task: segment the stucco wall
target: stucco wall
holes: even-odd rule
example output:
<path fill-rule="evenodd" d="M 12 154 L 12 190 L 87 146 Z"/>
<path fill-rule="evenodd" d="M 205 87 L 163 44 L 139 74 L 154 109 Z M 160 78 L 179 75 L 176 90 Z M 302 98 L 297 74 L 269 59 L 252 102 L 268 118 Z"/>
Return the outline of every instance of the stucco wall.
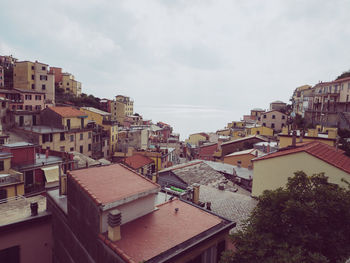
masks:
<path fill-rule="evenodd" d="M 10 230 L 5 232 L 0 232 L 0 250 L 11 247 L 20 245 L 20 263 L 48 263 L 52 262 L 52 247 L 51 224 L 50 220 L 41 221 L 36 223 L 27 223 L 23 225 L 12 227 L 14 228 Z"/>
<path fill-rule="evenodd" d="M 329 177 L 329 182 L 341 185 L 342 187 L 347 185 L 341 181 L 342 177 L 350 181 L 350 174 L 304 152 L 302 152 L 259 161 L 254 162 L 252 196 L 258 196 L 262 194 L 264 190 L 273 190 L 279 187 L 284 187 L 288 181 L 288 177 L 293 177 L 295 171 L 303 171 L 310 176 L 314 174 L 324 172 L 327 177 Z"/>

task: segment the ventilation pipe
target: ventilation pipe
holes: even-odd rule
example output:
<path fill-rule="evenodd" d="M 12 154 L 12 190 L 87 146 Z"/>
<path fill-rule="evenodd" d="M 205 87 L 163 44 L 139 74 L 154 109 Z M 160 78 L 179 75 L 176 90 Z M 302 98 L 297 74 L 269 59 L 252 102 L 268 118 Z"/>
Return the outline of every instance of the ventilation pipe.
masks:
<path fill-rule="evenodd" d="M 108 238 L 112 241 L 114 242 L 120 240 L 121 238 L 121 233 L 120 229 L 121 221 L 121 213 L 119 210 L 115 210 L 108 213 Z"/>

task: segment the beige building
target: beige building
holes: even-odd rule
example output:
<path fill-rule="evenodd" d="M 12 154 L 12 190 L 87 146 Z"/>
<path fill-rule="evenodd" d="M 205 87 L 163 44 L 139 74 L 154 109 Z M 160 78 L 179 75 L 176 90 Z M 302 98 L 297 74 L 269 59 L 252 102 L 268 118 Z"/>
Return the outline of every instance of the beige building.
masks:
<path fill-rule="evenodd" d="M 262 194 L 264 190 L 273 190 L 286 185 L 289 177 L 293 177 L 295 172 L 299 171 L 303 171 L 310 176 L 314 174 L 323 173 L 329 178 L 329 182 L 342 186 L 347 187 L 347 184 L 342 181 L 343 178 L 350 182 L 350 158 L 344 154 L 344 151 L 338 150 L 334 147 L 315 141 L 280 151 L 265 155 L 259 158 L 253 160 L 254 169 L 253 176 L 252 196 L 258 196 Z"/>
<path fill-rule="evenodd" d="M 45 104 L 54 106 L 55 102 L 54 75 L 48 71 L 49 67 L 47 64 L 41 63 L 37 61 L 36 62 L 24 61 L 16 61 L 14 67 L 13 74 L 14 88 L 25 90 L 30 90 L 37 91 L 45 93 Z"/>
<path fill-rule="evenodd" d="M 65 93 L 70 93 L 78 97 L 81 96 L 82 88 L 81 82 L 75 80 L 75 76 L 69 73 L 62 73 L 62 81 L 58 83 L 58 86 L 63 89 Z"/>
<path fill-rule="evenodd" d="M 247 149 L 249 150 L 240 151 L 229 154 L 225 156 L 223 161 L 224 163 L 234 165 L 239 167 L 248 168 L 252 168 L 252 159 L 253 159 L 261 156 L 265 154 L 259 150 L 255 149 Z"/>
<path fill-rule="evenodd" d="M 270 111 L 262 113 L 260 117 L 258 119 L 258 124 L 262 125 L 262 126 L 270 128 L 277 132 L 281 131 L 284 126 L 285 128 L 287 121 L 287 115 L 278 111 L 274 110 L 272 111 Z"/>
<path fill-rule="evenodd" d="M 128 97 L 120 95 L 117 95 L 115 100 L 111 102 L 111 116 L 112 120 L 117 120 L 120 124 L 124 124 L 124 117 L 133 115 L 133 105 L 134 101 Z"/>
<path fill-rule="evenodd" d="M 209 141 L 209 135 L 205 133 L 197 133 L 189 135 L 189 138 L 184 141 L 192 145 L 199 146 L 199 144 L 204 142 Z"/>
<path fill-rule="evenodd" d="M 274 101 L 270 103 L 270 108 L 271 112 L 272 110 L 276 110 L 278 111 L 286 108 L 287 104 L 281 101 L 277 100 L 278 101 Z"/>

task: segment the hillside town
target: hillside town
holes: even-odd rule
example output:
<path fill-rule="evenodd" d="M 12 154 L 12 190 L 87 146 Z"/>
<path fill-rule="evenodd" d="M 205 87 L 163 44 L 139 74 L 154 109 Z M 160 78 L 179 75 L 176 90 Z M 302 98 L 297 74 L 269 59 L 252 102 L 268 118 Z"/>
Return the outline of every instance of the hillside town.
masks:
<path fill-rule="evenodd" d="M 216 130 L 190 134 L 184 141 L 167 120 L 154 121 L 143 118 L 143 113 L 133 111 L 137 102 L 126 94 L 113 94 L 108 98 L 99 98 L 84 93 L 83 83 L 71 73 L 65 72 L 63 68 L 36 61 L 23 61 L 8 55 L 0 55 L 0 120 L 0 259 L 10 259 L 2 262 L 172 262 L 218 262 L 225 251 L 235 251 L 235 246 L 229 236 L 244 229 L 245 222 L 259 203 L 259 197 L 267 190 L 274 190 L 286 187 L 296 171 L 302 171 L 309 175 L 324 173 L 331 184 L 346 188 L 350 179 L 350 78 L 346 73 L 331 81 L 297 87 L 290 93 L 290 101 L 271 100 L 270 105 L 257 105 L 238 120 L 227 119 L 227 125 Z M 20 257 L 27 261 L 15 261 Z"/>

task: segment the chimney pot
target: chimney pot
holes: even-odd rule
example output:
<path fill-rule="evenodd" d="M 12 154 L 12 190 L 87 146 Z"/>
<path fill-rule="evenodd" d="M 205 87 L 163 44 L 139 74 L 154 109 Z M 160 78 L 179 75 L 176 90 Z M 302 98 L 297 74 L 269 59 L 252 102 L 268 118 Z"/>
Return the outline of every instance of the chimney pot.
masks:
<path fill-rule="evenodd" d="M 200 185 L 198 183 L 194 183 L 196 184 L 193 184 L 193 203 L 198 204 L 199 204 L 199 195 Z"/>
<path fill-rule="evenodd" d="M 121 239 L 120 224 L 121 226 L 121 213 L 119 210 L 115 210 L 108 213 L 108 237 L 112 242 L 117 241 Z"/>
<path fill-rule="evenodd" d="M 30 205 L 31 212 L 31 216 L 37 216 L 38 214 L 38 203 L 36 202 L 31 202 Z"/>

